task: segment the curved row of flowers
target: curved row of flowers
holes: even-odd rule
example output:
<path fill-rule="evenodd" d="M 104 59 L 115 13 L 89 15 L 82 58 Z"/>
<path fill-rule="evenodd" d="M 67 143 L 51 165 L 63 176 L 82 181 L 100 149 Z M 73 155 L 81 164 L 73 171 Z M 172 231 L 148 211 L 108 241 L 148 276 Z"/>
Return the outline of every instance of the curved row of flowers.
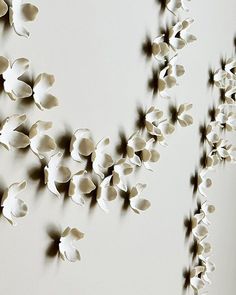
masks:
<path fill-rule="evenodd" d="M 167 136 L 173 133 L 175 129 L 174 124 L 178 122 L 180 126 L 185 127 L 191 125 L 193 120 L 189 112 L 193 105 L 189 103 L 182 103 L 176 109 L 174 123 L 155 105 L 148 106 L 144 113 L 143 128 L 135 131 L 127 140 L 124 155 L 118 158 L 108 153 L 107 148 L 110 142 L 109 138 L 104 138 L 97 142 L 93 138 L 90 130 L 83 128 L 77 129 L 72 136 L 70 146 L 71 158 L 85 167 L 73 175 L 68 167 L 62 165 L 63 151 L 58 148 L 55 140 L 46 133 L 52 126 L 52 122 L 36 121 L 31 127 L 28 135 L 18 131 L 17 128 L 27 120 L 27 116 L 23 114 L 15 114 L 6 118 L 1 124 L 0 131 L 0 143 L 8 150 L 23 148 L 29 146 L 33 153 L 40 159 L 45 159 L 47 163 L 44 169 L 45 183 L 52 194 L 60 198 L 60 193 L 57 188 L 57 183 L 64 183 L 69 182 L 69 189 L 68 194 L 75 203 L 81 206 L 85 206 L 85 196 L 93 193 L 98 204 L 105 212 L 109 211 L 108 203 L 114 200 L 122 191 L 126 193 L 129 205 L 136 214 L 148 209 L 151 205 L 150 201 L 142 197 L 142 192 L 146 184 L 138 183 L 129 188 L 126 178 L 138 167 L 144 166 L 147 170 L 152 170 L 151 165 L 159 160 L 160 155 L 156 147 L 159 144 L 167 146 Z M 183 75 L 185 71 L 184 66 L 177 64 L 179 51 L 197 38 L 188 32 L 193 20 L 188 18 L 171 25 L 166 32 L 154 39 L 152 46 L 152 53 L 154 57 L 154 66 L 161 67 L 155 87 L 159 96 L 165 98 L 170 98 L 168 91 L 177 85 L 179 77 Z M 54 83 L 54 76 L 46 73 L 40 73 L 30 86 L 22 77 L 29 69 L 29 61 L 23 57 L 12 62 L 4 57 L 0 57 L 0 73 L 3 83 L 4 92 L 13 100 L 18 100 L 24 98 L 32 99 L 41 111 L 51 109 L 59 104 L 58 99 L 49 92 Z M 19 183 L 14 183 L 6 189 L 3 195 L 1 205 L 3 209 L 3 215 L 11 224 L 16 225 L 16 218 L 25 216 L 28 209 L 24 201 L 16 197 L 26 186 L 26 181 Z M 29 35 L 22 25 L 22 20 L 33 20 L 38 12 L 37 8 L 30 4 L 24 4 L 19 0 L 12 0 L 12 6 L 6 8 L 3 0 L 0 3 L 0 11 L 2 15 L 9 10 L 11 21 L 17 33 L 24 36 Z M 79 260 L 80 256 L 74 242 L 84 236 L 78 229 L 67 227 L 60 237 L 59 251 L 62 258 L 71 261 Z M 175 1 L 176 6 L 172 8 L 175 14 L 183 5 L 183 1 Z M 86 165 L 90 161 L 92 165 L 92 171 L 86 171 Z"/>
<path fill-rule="evenodd" d="M 215 206 L 208 203 L 207 188 L 211 187 L 212 181 L 208 176 L 208 171 L 215 169 L 221 164 L 226 162 L 235 163 L 236 161 L 235 155 L 236 147 L 231 144 L 227 139 L 228 132 L 236 131 L 236 106 L 235 102 L 236 86 L 236 77 L 235 73 L 236 67 L 236 58 L 232 57 L 222 62 L 221 68 L 211 74 L 214 86 L 220 90 L 221 96 L 221 101 L 214 111 L 214 117 L 202 131 L 206 152 L 204 158 L 203 168 L 197 176 L 197 186 L 200 199 L 200 208 L 198 205 L 196 212 L 191 219 L 191 226 L 193 242 L 196 245 L 195 250 L 196 258 L 193 262 L 189 275 L 190 284 L 195 292 L 198 294 L 207 294 L 206 289 L 211 282 L 209 274 L 215 270 L 215 265 L 210 261 L 210 257 L 212 248 L 208 241 L 208 237 L 210 222 L 207 216 L 215 211 Z"/>

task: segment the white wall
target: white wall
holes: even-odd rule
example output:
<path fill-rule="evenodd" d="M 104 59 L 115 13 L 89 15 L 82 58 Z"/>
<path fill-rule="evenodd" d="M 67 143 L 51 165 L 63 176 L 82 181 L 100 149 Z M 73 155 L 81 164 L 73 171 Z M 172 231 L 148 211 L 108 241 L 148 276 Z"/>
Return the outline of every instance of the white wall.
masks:
<path fill-rule="evenodd" d="M 191 262 L 182 222 L 195 203 L 189 181 L 190 177 L 200 162 L 199 124 L 207 120 L 208 108 L 217 103 L 218 93 L 209 89 L 207 85 L 209 67 L 218 68 L 220 56 L 230 56 L 234 51 L 233 42 L 235 31 L 235 14 L 236 4 L 234 0 L 214 0 L 202 1 L 191 0 L 189 13 L 183 13 L 181 17 L 192 16 L 195 20 L 191 30 L 198 38 L 197 42 L 189 46 L 180 53 L 180 63 L 185 66 L 186 73 L 172 93 L 173 102 L 180 103 L 188 101 L 193 103 L 194 124 L 186 129 L 178 127 L 175 133 L 168 139 L 169 147 L 160 149 L 161 158 L 153 173 L 144 171 L 137 173 L 132 181 L 147 183 L 148 187 L 143 193 L 152 203 L 150 210 L 139 216 L 131 211 L 122 211 L 122 199 L 117 199 L 111 206 L 111 212 L 107 215 L 97 207 L 91 209 L 88 202 L 85 208 L 78 207 L 70 200 L 62 198 L 58 200 L 45 188 L 39 189 L 38 182 L 28 176 L 40 166 L 37 158 L 30 153 L 8 152 L 0 147 L 0 182 L 3 187 L 24 179 L 28 180 L 29 186 L 23 196 L 29 207 L 29 214 L 19 221 L 18 227 L 12 227 L 2 218 L 0 222 L 1 233 L 0 260 L 0 294 L 41 294 L 79 294 L 83 295 L 102 294 L 128 294 L 132 295 L 155 294 L 182 294 L 183 280 L 182 272 Z M 60 107 L 50 111 L 41 112 L 32 105 L 26 106 L 2 96 L 0 100 L 0 117 L 19 112 L 28 113 L 30 124 L 39 119 L 52 120 L 56 137 L 81 127 L 91 128 L 96 141 L 107 135 L 115 145 L 119 140 L 119 130 L 124 129 L 127 136 L 133 132 L 137 105 L 149 106 L 152 101 L 152 93 L 146 88 L 154 60 L 146 61 L 141 52 L 141 47 L 147 33 L 153 38 L 158 34 L 158 26 L 166 21 L 166 17 L 160 17 L 155 1 L 128 0 L 44 1 L 34 0 L 40 11 L 37 21 L 29 26 L 32 35 L 28 41 L 17 36 L 11 31 L 1 35 L 1 54 L 11 58 L 26 57 L 30 59 L 34 73 L 48 72 L 55 74 L 56 82 L 53 92 L 60 98 Z M 213 284 L 209 289 L 209 295 L 234 294 L 236 274 L 236 238 L 235 211 L 236 207 L 235 190 L 235 166 L 228 166 L 212 174 L 214 186 L 209 192 L 209 199 L 218 209 L 212 218 L 209 240 L 213 243 L 213 259 L 218 267 L 212 277 Z M 74 264 L 59 261 L 46 255 L 51 240 L 47 232 L 54 227 L 64 228 L 68 225 L 77 227 L 87 234 L 79 244 L 82 261 Z M 154 103 L 166 109 L 169 102 L 158 99 Z M 75 172 L 77 166 L 68 162 Z"/>

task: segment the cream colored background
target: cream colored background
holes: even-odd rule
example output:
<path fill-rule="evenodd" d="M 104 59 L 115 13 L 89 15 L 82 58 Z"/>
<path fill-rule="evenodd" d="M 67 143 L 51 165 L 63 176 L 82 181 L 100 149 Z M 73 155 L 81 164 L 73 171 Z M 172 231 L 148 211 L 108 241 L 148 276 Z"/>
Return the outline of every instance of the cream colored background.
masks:
<path fill-rule="evenodd" d="M 1 237 L 0 256 L 0 294 L 14 295 L 18 294 L 27 295 L 58 294 L 105 295 L 182 294 L 183 279 L 182 272 L 190 263 L 183 222 L 184 218 L 190 211 L 194 202 L 189 179 L 199 161 L 199 124 L 207 119 L 207 110 L 218 98 L 218 94 L 207 89 L 208 66 L 218 67 L 220 56 L 230 55 L 234 52 L 233 41 L 236 23 L 235 18 L 236 4 L 234 0 L 192 1 L 189 5 L 190 13 L 181 15 L 194 17 L 195 22 L 191 30 L 199 39 L 180 53 L 180 62 L 186 67 L 186 75 L 180 79 L 180 85 L 173 91 L 173 101 L 180 103 L 188 101 L 193 102 L 194 125 L 185 129 L 179 128 L 169 140 L 169 148 L 160 148 L 161 159 L 153 173 L 143 171 L 136 175 L 134 181 L 147 183 L 148 187 L 142 194 L 152 201 L 152 208 L 140 217 L 131 211 L 122 211 L 122 199 L 117 199 L 111 206 L 111 212 L 107 215 L 97 207 L 93 209 L 77 207 L 71 200 L 59 200 L 46 189 L 37 190 L 38 182 L 27 178 L 32 169 L 39 166 L 39 161 L 29 153 L 8 153 L 1 147 L 0 154 L 1 172 L 0 185 L 3 187 L 24 179 L 28 179 L 29 185 L 23 197 L 29 206 L 29 213 L 16 228 L 12 227 L 2 218 L 0 222 Z M 118 143 L 118 131 L 123 128 L 128 136 L 134 128 L 137 104 L 148 106 L 152 100 L 152 95 L 147 89 L 147 81 L 151 74 L 153 60 L 147 62 L 141 52 L 141 47 L 147 33 L 153 38 L 158 34 L 158 24 L 165 22 L 165 17 L 161 19 L 154 0 L 143 1 L 139 0 L 90 0 L 44 1 L 34 0 L 40 11 L 37 21 L 29 26 L 32 35 L 29 40 L 20 38 L 10 31 L 1 36 L 1 53 L 11 58 L 26 57 L 30 59 L 34 73 L 46 72 L 55 74 L 56 82 L 52 92 L 60 97 L 60 107 L 48 112 L 41 112 L 33 106 L 27 106 L 12 102 L 5 96 L 0 97 L 0 117 L 20 112 L 27 112 L 30 124 L 39 119 L 54 120 L 54 134 L 58 136 L 82 127 L 90 128 L 97 140 L 109 135 L 113 143 Z M 209 199 L 218 208 L 212 219 L 209 239 L 214 247 L 212 260 L 217 264 L 217 270 L 212 276 L 213 284 L 209 289 L 209 295 L 234 294 L 236 277 L 235 172 L 235 166 L 228 166 L 212 174 L 214 186 L 209 192 Z M 51 242 L 47 232 L 49 227 L 58 226 L 64 229 L 67 225 L 77 227 L 86 233 L 85 239 L 78 242 L 83 261 L 72 264 L 47 257 L 46 252 Z M 167 106 L 168 102 L 158 99 L 155 103 Z"/>

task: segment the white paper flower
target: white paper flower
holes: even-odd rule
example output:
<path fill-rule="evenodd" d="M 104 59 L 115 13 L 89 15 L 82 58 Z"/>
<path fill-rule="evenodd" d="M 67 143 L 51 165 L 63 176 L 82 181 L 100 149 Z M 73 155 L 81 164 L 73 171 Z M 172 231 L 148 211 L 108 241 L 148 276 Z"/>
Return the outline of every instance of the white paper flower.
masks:
<path fill-rule="evenodd" d="M 218 125 L 219 124 L 215 121 L 210 123 L 209 123 L 206 128 L 206 138 L 209 145 L 212 146 L 216 144 L 218 141 L 219 143 L 220 138 L 218 134 L 219 133 L 217 129 Z"/>
<path fill-rule="evenodd" d="M 202 222 L 206 225 L 210 225 L 210 222 L 208 218 L 208 215 L 214 213 L 215 211 L 215 206 L 213 205 L 209 205 L 207 201 L 206 201 L 204 202 L 203 202 L 200 209 L 200 213 L 202 213 L 202 217 L 201 222 Z"/>
<path fill-rule="evenodd" d="M 200 275 L 204 272 L 205 268 L 204 266 L 199 266 L 201 265 L 193 267 L 190 273 L 190 284 L 194 291 L 198 293 L 203 287 L 204 289 L 205 284 L 202 278 L 198 276 Z"/>
<path fill-rule="evenodd" d="M 185 71 L 183 66 L 181 65 L 176 64 L 177 58 L 177 56 L 174 56 L 169 62 L 168 60 L 168 65 L 161 70 L 158 77 L 157 86 L 157 90 L 161 97 L 168 99 L 170 98 L 169 93 L 168 95 L 168 90 L 172 88 L 177 85 L 177 79 L 184 74 Z"/>
<path fill-rule="evenodd" d="M 214 263 L 210 262 L 209 257 L 208 257 L 203 260 L 202 261 L 202 265 L 204 266 L 204 270 L 201 274 L 201 278 L 203 279 L 205 283 L 211 284 L 211 280 L 210 280 L 208 275 L 213 272 L 215 271 L 215 267 Z"/>
<path fill-rule="evenodd" d="M 209 255 L 209 253 L 211 253 L 212 248 L 210 243 L 209 242 L 201 241 L 197 241 L 197 254 L 200 260 L 201 258 L 201 260 L 205 259 L 205 255 Z"/>
<path fill-rule="evenodd" d="M 187 44 L 191 43 L 197 40 L 197 39 L 194 35 L 189 33 L 188 30 L 194 21 L 192 18 L 188 18 L 182 21 L 182 28 L 180 32 L 180 36 L 185 42 Z"/>
<path fill-rule="evenodd" d="M 218 156 L 216 154 L 212 154 L 211 151 L 206 157 L 205 164 L 205 168 L 208 169 L 212 169 L 217 165 L 218 165 L 220 161 Z"/>
<path fill-rule="evenodd" d="M 71 172 L 70 172 L 69 168 L 60 165 L 63 154 L 60 152 L 57 153 L 51 157 L 48 163 L 44 168 L 45 184 L 47 184 L 49 190 L 59 198 L 60 194 L 58 190 L 57 191 L 56 183 L 65 183 L 69 181 L 71 176 Z"/>
<path fill-rule="evenodd" d="M 153 138 L 147 141 L 144 140 L 139 133 L 140 132 L 136 132 L 128 139 L 127 146 L 127 155 L 131 163 L 136 166 L 141 166 L 143 162 L 144 166 L 148 169 L 151 169 L 149 165 L 149 162 L 156 162 L 159 160 L 160 156 L 158 152 L 154 149 L 152 147 L 154 140 Z"/>
<path fill-rule="evenodd" d="M 70 148 L 71 157 L 76 161 L 81 162 L 82 160 L 81 156 L 85 156 L 86 157 L 90 155 L 94 152 L 95 146 L 94 142 L 92 138 L 90 130 L 86 129 L 78 129 L 73 135 L 71 139 Z"/>
<path fill-rule="evenodd" d="M 229 78 L 228 74 L 225 70 L 221 69 L 218 69 L 214 74 L 213 78 L 215 86 L 221 89 L 225 89 L 227 87 L 228 83 L 228 78 Z"/>
<path fill-rule="evenodd" d="M 165 119 L 162 119 L 163 115 L 163 112 L 153 106 L 151 106 L 148 110 L 145 116 L 145 125 L 148 132 L 148 133 L 157 137 L 157 141 L 161 144 L 165 146 L 167 145 L 167 144 L 165 140 L 165 136 L 173 133 L 175 129 L 175 127 Z"/>
<path fill-rule="evenodd" d="M 208 177 L 207 176 L 207 171 L 208 173 L 207 169 L 203 169 L 198 175 L 198 181 L 197 183 L 198 191 L 202 196 L 207 197 L 205 192 L 205 188 L 206 189 L 212 186 L 212 180 Z"/>
<path fill-rule="evenodd" d="M 127 185 L 125 181 L 125 177 L 133 172 L 133 168 L 130 164 L 126 162 L 126 159 L 122 158 L 124 159 L 121 159 L 114 165 L 112 173 L 112 182 L 113 186 L 117 186 L 120 189 L 124 191 L 127 191 Z"/>
<path fill-rule="evenodd" d="M 28 137 L 23 133 L 15 130 L 26 121 L 26 115 L 20 115 L 16 114 L 6 118 L 1 124 L 0 131 L 0 144 L 1 144 L 8 150 L 9 150 L 13 147 L 14 148 L 24 148 L 28 146 L 30 142 Z"/>
<path fill-rule="evenodd" d="M 109 212 L 108 206 L 107 203 L 116 199 L 117 195 L 117 191 L 116 190 L 111 183 L 112 177 L 112 175 L 103 179 L 101 183 L 97 186 L 96 198 L 97 202 L 101 209 L 105 211 L 106 213 Z"/>
<path fill-rule="evenodd" d="M 108 168 L 112 166 L 114 162 L 113 161 L 112 157 L 107 153 L 105 152 L 106 146 L 108 146 L 110 142 L 109 138 L 105 138 L 98 142 L 98 143 L 95 147 L 94 151 L 93 151 L 91 159 L 92 161 L 92 165 L 94 172 L 98 175 L 103 179 L 104 177 L 104 173 Z"/>
<path fill-rule="evenodd" d="M 18 218 L 19 217 L 24 217 L 27 213 L 28 209 L 26 204 L 25 204 L 23 200 L 17 198 L 17 195 L 22 192 L 25 188 L 26 186 L 26 182 L 24 181 L 20 183 L 15 183 L 5 190 L 1 201 L 2 212 L 4 217 L 13 225 L 17 225 L 18 224 L 14 221 L 14 217 Z"/>
<path fill-rule="evenodd" d="M 185 1 L 183 0 L 167 0 L 166 2 L 166 6 L 168 10 L 175 14 L 178 10 L 182 9 L 186 11 L 188 11 L 188 9 L 185 4 Z"/>
<path fill-rule="evenodd" d="M 44 155 L 54 151 L 55 151 L 57 146 L 55 140 L 51 137 L 49 135 L 45 134 L 46 131 L 52 127 L 52 122 L 41 121 L 37 121 L 36 123 L 32 125 L 29 132 L 30 146 L 32 151 L 41 159 L 42 159 L 46 156 Z"/>
<path fill-rule="evenodd" d="M 71 262 L 76 262 L 76 261 L 81 259 L 80 254 L 75 244 L 75 242 L 83 238 L 84 237 L 84 233 L 80 232 L 78 229 L 74 228 L 67 227 L 63 232 L 60 239 L 59 248 L 60 257 L 64 260 L 66 259 Z"/>
<path fill-rule="evenodd" d="M 83 196 L 90 193 L 97 188 L 96 187 L 86 170 L 81 170 L 71 178 L 69 188 L 69 195 L 75 203 L 80 205 L 84 207 L 85 201 Z"/>
<path fill-rule="evenodd" d="M 182 127 L 186 127 L 192 124 L 193 122 L 193 117 L 186 113 L 188 111 L 192 108 L 192 104 L 188 103 L 184 103 L 179 106 L 177 110 L 177 120 Z"/>
<path fill-rule="evenodd" d="M 227 72 L 228 76 L 229 79 L 232 80 L 236 80 L 236 61 L 235 57 L 234 57 L 227 59 L 227 60 L 225 64 L 225 71 Z"/>
<path fill-rule="evenodd" d="M 230 85 L 226 87 L 224 94 L 225 102 L 228 104 L 235 105 L 235 99 L 234 97 L 236 93 L 236 87 L 231 85 Z"/>
<path fill-rule="evenodd" d="M 58 106 L 59 103 L 57 98 L 48 92 L 53 85 L 55 81 L 55 80 L 54 76 L 46 73 L 43 73 L 38 75 L 34 82 L 33 91 L 33 96 L 35 103 L 40 110 L 49 109 Z"/>
<path fill-rule="evenodd" d="M 8 6 L 4 0 L 0 0 L 0 17 L 3 17 L 8 11 Z"/>
<path fill-rule="evenodd" d="M 202 223 L 202 219 L 204 218 L 204 213 L 198 213 L 193 216 L 191 221 L 192 231 L 193 236 L 198 240 L 196 241 L 201 241 L 207 237 L 208 233 L 208 229 L 206 225 Z"/>
<path fill-rule="evenodd" d="M 29 3 L 24 3 L 24 5 L 22 0 L 12 0 L 12 5 L 9 9 L 9 18 L 11 26 L 13 26 L 16 33 L 20 36 L 29 37 L 29 33 L 24 26 L 24 22 L 34 21 L 38 13 L 38 8 L 35 6 Z"/>
<path fill-rule="evenodd" d="M 152 46 L 152 53 L 155 58 L 159 61 L 163 61 L 169 54 L 170 50 L 169 45 L 165 42 L 164 41 L 164 34 L 154 39 Z"/>
<path fill-rule="evenodd" d="M 23 98 L 30 97 L 32 94 L 32 90 L 30 86 L 26 83 L 24 81 L 20 80 L 20 77 L 26 72 L 29 67 L 29 62 L 27 59 L 23 58 L 16 59 L 12 64 L 12 66 L 10 63 L 5 57 L 1 56 L 0 59 L 0 74 L 2 75 L 4 82 L 3 87 L 4 85 L 4 90 L 9 96 L 12 100 L 16 100 L 18 98 Z"/>
<path fill-rule="evenodd" d="M 225 127 L 227 131 L 235 131 L 236 129 L 236 112 L 229 109 L 230 106 L 226 104 L 219 106 L 216 111 L 216 117 L 215 119 L 218 124 L 223 128 Z"/>
<path fill-rule="evenodd" d="M 143 184 L 139 183 L 132 187 L 129 193 L 129 197 L 130 207 L 132 208 L 135 213 L 139 214 L 144 211 L 148 209 L 151 205 L 151 204 L 148 200 L 141 197 L 140 195 L 142 192 L 145 187 L 146 189 L 146 184 Z"/>
<path fill-rule="evenodd" d="M 170 55 L 171 51 L 174 51 L 175 53 L 179 50 L 186 46 L 187 44 L 192 42 L 196 40 L 196 37 L 188 32 L 189 27 L 190 27 L 193 22 L 193 19 L 189 18 L 186 19 L 178 22 L 174 25 L 169 27 L 168 29 L 168 33 L 163 34 L 154 39 L 152 47 L 152 52 L 154 56 L 157 60 L 163 61 L 167 57 Z"/>

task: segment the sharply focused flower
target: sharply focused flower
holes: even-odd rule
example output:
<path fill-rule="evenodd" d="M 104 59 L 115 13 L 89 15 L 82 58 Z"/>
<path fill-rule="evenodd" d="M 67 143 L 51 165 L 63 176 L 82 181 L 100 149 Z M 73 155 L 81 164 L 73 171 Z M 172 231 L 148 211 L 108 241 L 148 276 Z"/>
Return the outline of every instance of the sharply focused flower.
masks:
<path fill-rule="evenodd" d="M 0 0 L 0 17 L 3 17 L 5 14 L 6 16 L 6 14 L 8 10 L 8 6 L 4 0 Z"/>
<path fill-rule="evenodd" d="M 27 147 L 30 143 L 29 137 L 23 133 L 15 130 L 26 121 L 26 115 L 20 115 L 16 114 L 6 118 L 1 124 L 0 131 L 0 144 L 1 144 L 8 150 L 12 149 L 11 148 L 11 147 L 18 148 L 23 148 Z"/>
<path fill-rule="evenodd" d="M 73 135 L 71 139 L 70 148 L 71 157 L 76 161 L 81 162 L 82 160 L 81 156 L 85 156 L 86 157 L 92 154 L 95 148 L 95 145 L 93 140 L 91 134 L 90 130 L 86 129 L 78 129 Z"/>
<path fill-rule="evenodd" d="M 22 192 L 25 188 L 26 186 L 26 182 L 24 181 L 20 183 L 15 183 L 5 190 L 1 201 L 2 213 L 5 218 L 13 225 L 14 225 L 18 224 L 14 221 L 13 217 L 17 217 L 16 218 L 25 216 L 27 213 L 28 209 L 26 204 L 22 200 L 17 198 L 17 195 Z"/>
<path fill-rule="evenodd" d="M 186 127 L 192 124 L 193 122 L 193 117 L 186 113 L 188 111 L 192 108 L 192 104 L 186 103 L 184 103 L 179 106 L 177 110 L 177 120 L 182 127 Z"/>
<path fill-rule="evenodd" d="M 52 127 L 52 122 L 41 121 L 37 121 L 36 123 L 32 125 L 29 132 L 30 146 L 32 151 L 41 159 L 45 158 L 45 154 L 55 151 L 57 146 L 55 140 L 51 137 L 49 135 L 45 134 L 46 131 Z"/>
<path fill-rule="evenodd" d="M 142 166 L 142 162 L 146 168 L 150 170 L 149 163 L 150 162 L 156 162 L 158 161 L 160 156 L 158 152 L 152 148 L 152 147 L 154 140 L 152 137 L 149 141 L 144 140 L 138 132 L 136 132 L 128 139 L 127 146 L 127 155 L 131 163 L 137 166 Z"/>
<path fill-rule="evenodd" d="M 189 33 L 188 30 L 191 25 L 194 21 L 192 18 L 186 18 L 186 19 L 182 21 L 182 28 L 180 32 L 180 36 L 185 42 L 187 44 L 191 43 L 197 40 L 197 39 L 194 35 Z"/>
<path fill-rule="evenodd" d="M 29 33 L 24 26 L 24 22 L 34 21 L 38 13 L 38 8 L 35 6 L 29 3 L 24 3 L 24 5 L 22 0 L 12 0 L 12 4 L 9 8 L 9 17 L 10 23 L 14 28 L 15 32 L 20 36 L 29 37 Z"/>
<path fill-rule="evenodd" d="M 33 91 L 33 96 L 35 103 L 40 110 L 49 109 L 58 106 L 59 103 L 57 98 L 48 92 L 51 87 L 52 87 L 55 81 L 55 80 L 54 76 L 46 73 L 43 73 L 38 75 L 34 82 Z"/>
<path fill-rule="evenodd" d="M 143 184 L 139 183 L 134 186 L 133 186 L 129 192 L 129 200 L 130 206 L 133 210 L 135 213 L 139 214 L 143 211 L 147 210 L 151 205 L 151 204 L 148 200 L 141 197 L 140 195 L 142 192 L 145 187 L 146 189 L 146 184 Z"/>
<path fill-rule="evenodd" d="M 201 274 L 205 271 L 205 267 L 201 265 L 200 265 L 193 267 L 191 271 L 190 272 L 190 284 L 194 291 L 198 293 L 205 285 L 204 281 L 201 277 Z"/>
<path fill-rule="evenodd" d="M 27 59 L 23 58 L 16 59 L 11 65 L 9 61 L 5 57 L 1 56 L 0 59 L 0 74 L 2 75 L 4 82 L 3 84 L 4 90 L 9 96 L 12 100 L 16 100 L 18 98 L 24 98 L 28 97 L 32 95 L 32 90 L 30 86 L 26 83 L 24 81 L 20 80 L 20 77 L 26 72 L 29 67 L 29 62 Z"/>
<path fill-rule="evenodd" d="M 51 157 L 48 163 L 44 168 L 45 184 L 47 184 L 49 190 L 59 198 L 60 194 L 58 190 L 57 191 L 56 183 L 65 183 L 69 181 L 71 176 L 71 173 L 69 168 L 60 165 L 63 154 L 59 152 L 52 156 Z"/>
<path fill-rule="evenodd" d="M 209 255 L 210 251 L 211 253 L 212 248 L 210 243 L 203 240 L 204 241 L 197 241 L 197 251 L 196 253 L 200 260 L 201 258 L 201 260 L 205 259 L 205 255 Z"/>
<path fill-rule="evenodd" d="M 128 163 L 127 163 L 125 158 L 121 158 L 116 164 L 115 162 L 112 173 L 112 182 L 113 186 L 117 186 L 120 189 L 124 191 L 127 191 L 127 185 L 125 181 L 125 177 L 133 172 L 133 167 Z"/>
<path fill-rule="evenodd" d="M 66 259 L 71 262 L 76 262 L 76 261 L 81 259 L 80 254 L 76 246 L 75 247 L 75 242 L 83 238 L 84 237 L 84 233 L 80 232 L 78 229 L 74 228 L 67 227 L 63 232 L 60 239 L 59 248 L 60 257 L 64 260 Z"/>
<path fill-rule="evenodd" d="M 117 196 L 117 192 L 116 190 L 111 183 L 112 175 L 110 175 L 102 180 L 102 181 L 97 187 L 96 198 L 97 202 L 101 209 L 102 209 L 106 212 L 110 211 L 109 210 L 107 204 L 107 202 L 115 200 Z"/>
<path fill-rule="evenodd" d="M 165 136 L 174 132 L 175 128 L 172 124 L 167 121 L 167 119 L 162 119 L 163 115 L 163 112 L 153 106 L 151 106 L 146 113 L 145 118 L 145 125 L 148 132 L 148 133 L 157 137 L 157 141 L 166 146 L 167 145 L 165 141 Z"/>
<path fill-rule="evenodd" d="M 84 207 L 85 201 L 83 196 L 90 193 L 97 188 L 96 187 L 86 170 L 82 170 L 77 173 L 78 174 L 73 175 L 70 181 L 69 191 L 69 195 L 75 203 L 80 205 Z"/>

